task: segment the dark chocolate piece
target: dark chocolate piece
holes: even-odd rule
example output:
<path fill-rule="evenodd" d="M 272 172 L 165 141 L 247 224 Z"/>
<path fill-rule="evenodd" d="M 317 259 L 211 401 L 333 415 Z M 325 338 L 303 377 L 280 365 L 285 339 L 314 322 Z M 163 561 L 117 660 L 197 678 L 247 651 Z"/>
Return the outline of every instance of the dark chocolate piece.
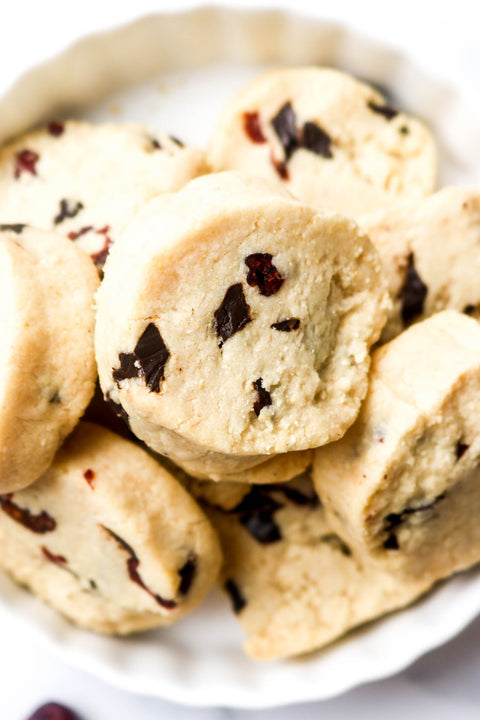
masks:
<path fill-rule="evenodd" d="M 272 400 L 269 391 L 264 388 L 262 378 L 260 378 L 253 382 L 253 386 L 257 393 L 257 399 L 255 400 L 253 408 L 256 415 L 258 417 L 262 409 L 265 407 L 272 405 Z"/>
<path fill-rule="evenodd" d="M 16 522 L 17 522 L 33 532 L 39 534 L 44 534 L 55 530 L 56 522 L 45 510 L 37 514 L 32 514 L 28 509 L 19 507 L 12 499 L 13 493 L 0 495 L 0 506 L 3 511 Z"/>
<path fill-rule="evenodd" d="M 253 253 L 245 258 L 245 263 L 249 269 L 247 276 L 247 283 L 252 287 L 258 287 L 261 294 L 267 297 L 276 294 L 284 283 L 284 279 L 276 267 L 272 264 L 272 255 L 268 253 Z"/>
<path fill-rule="evenodd" d="M 460 441 L 458 441 L 456 445 L 455 452 L 457 461 L 460 460 L 465 453 L 469 448 L 471 446 Z"/>
<path fill-rule="evenodd" d="M 11 231 L 17 234 L 23 233 L 22 232 L 26 226 L 25 224 L 19 223 L 14 223 L 12 224 L 0 224 L 0 230 L 3 231 Z"/>
<path fill-rule="evenodd" d="M 462 313 L 469 315 L 473 315 L 476 309 L 476 306 L 472 304 L 467 304 L 463 309 Z"/>
<path fill-rule="evenodd" d="M 53 553 L 45 546 L 41 546 L 42 553 L 46 559 L 53 563 L 57 565 L 63 566 L 67 564 L 67 559 L 62 555 L 57 555 Z"/>
<path fill-rule="evenodd" d="M 308 120 L 304 125 L 303 129 L 301 147 L 311 151 L 324 158 L 329 159 L 333 157 L 331 149 L 332 138 L 317 124 Z"/>
<path fill-rule="evenodd" d="M 236 614 L 238 614 L 243 610 L 247 603 L 246 599 L 244 597 L 235 581 L 231 579 L 227 579 L 224 585 L 225 589 L 229 595 L 231 600 L 233 612 Z"/>
<path fill-rule="evenodd" d="M 65 126 L 64 128 L 64 123 L 60 121 L 52 120 L 47 125 L 47 130 L 49 134 L 55 137 L 61 136 L 64 132 Z"/>
<path fill-rule="evenodd" d="M 393 531 L 405 522 L 406 522 L 409 516 L 432 510 L 445 497 L 445 493 L 442 493 L 429 503 L 415 507 L 407 507 L 399 513 L 389 513 L 384 519 L 383 524 L 383 528 L 386 533 L 388 533 L 388 537 L 383 545 L 385 549 L 399 549 L 398 540 Z"/>
<path fill-rule="evenodd" d="M 414 263 L 414 254 L 410 253 L 408 257 L 408 263 L 406 276 L 404 285 L 399 295 L 402 300 L 401 315 L 404 324 L 407 325 L 423 313 L 424 302 L 427 295 L 428 289 L 417 272 Z"/>
<path fill-rule="evenodd" d="M 299 147 L 298 132 L 296 122 L 296 115 L 290 102 L 286 102 L 272 120 L 271 123 L 275 131 L 284 150 L 285 156 L 285 160 L 288 161 L 292 155 Z"/>
<path fill-rule="evenodd" d="M 372 101 L 369 101 L 368 104 L 369 109 L 378 114 L 382 115 L 385 119 L 390 120 L 394 118 L 398 115 L 399 111 L 395 108 L 387 105 L 386 104 L 382 105 L 376 103 Z"/>
<path fill-rule="evenodd" d="M 195 577 L 197 568 L 197 559 L 195 555 L 190 555 L 182 567 L 178 572 L 181 579 L 179 587 L 179 593 L 184 596 L 188 593 L 191 587 Z"/>
<path fill-rule="evenodd" d="M 289 171 L 286 162 L 283 160 L 277 160 L 272 153 L 271 158 L 272 164 L 282 180 L 287 181 L 290 179 Z"/>
<path fill-rule="evenodd" d="M 17 180 L 25 171 L 33 175 L 37 175 L 36 165 L 40 157 L 38 153 L 28 149 L 16 153 L 15 158 L 14 176 Z"/>
<path fill-rule="evenodd" d="M 214 314 L 214 328 L 217 334 L 222 340 L 222 344 L 236 333 L 242 329 L 251 321 L 250 314 L 250 309 L 244 297 L 243 288 L 241 282 L 229 287 L 223 299 L 221 304 Z"/>
<path fill-rule="evenodd" d="M 384 549 L 391 550 L 398 550 L 399 546 L 397 538 L 395 534 L 393 533 L 392 532 L 384 542 L 383 545 Z"/>
<path fill-rule="evenodd" d="M 296 330 L 300 327 L 300 320 L 297 318 L 290 318 L 273 324 L 272 323 L 271 328 L 283 332 L 290 332 Z"/>
<path fill-rule="evenodd" d="M 243 115 L 243 123 L 244 131 L 251 141 L 258 144 L 262 144 L 267 141 L 265 136 L 262 131 L 259 114 L 258 112 L 245 112 Z"/>
<path fill-rule="evenodd" d="M 57 225 L 64 221 L 65 219 L 70 218 L 74 218 L 84 207 L 83 203 L 79 201 L 75 202 L 64 198 L 60 200 L 60 212 L 55 216 L 54 220 L 54 224 Z"/>
<path fill-rule="evenodd" d="M 257 541 L 263 544 L 267 544 L 276 542 L 282 539 L 281 532 L 273 517 L 274 513 L 283 506 L 259 487 L 254 485 L 250 491 L 235 508 L 229 512 L 237 514 L 240 522 Z"/>
<path fill-rule="evenodd" d="M 154 593 L 151 589 L 146 586 L 139 573 L 138 569 L 140 562 L 136 554 L 131 546 L 112 530 L 103 525 L 100 525 L 117 543 L 122 550 L 126 551 L 129 556 L 126 562 L 128 574 L 131 580 L 138 585 L 145 591 L 161 606 L 167 609 L 172 609 L 177 607 L 177 602 L 173 600 L 165 599 L 159 595 Z"/>
<path fill-rule="evenodd" d="M 137 377 L 139 373 L 139 369 L 135 365 L 135 355 L 131 353 L 119 353 L 120 367 L 112 371 L 112 376 L 118 387 L 120 382 L 126 379 Z"/>
<path fill-rule="evenodd" d="M 27 720 L 81 720 L 81 718 L 69 708 L 56 702 L 47 702 L 32 713 Z"/>
<path fill-rule="evenodd" d="M 164 343 L 160 333 L 153 323 L 149 324 L 138 340 L 133 353 L 119 353 L 120 367 L 112 371 L 113 378 L 117 385 L 123 380 L 135 377 L 143 377 L 150 390 L 154 392 L 160 392 L 160 384 L 165 378 L 164 370 L 170 354 Z"/>

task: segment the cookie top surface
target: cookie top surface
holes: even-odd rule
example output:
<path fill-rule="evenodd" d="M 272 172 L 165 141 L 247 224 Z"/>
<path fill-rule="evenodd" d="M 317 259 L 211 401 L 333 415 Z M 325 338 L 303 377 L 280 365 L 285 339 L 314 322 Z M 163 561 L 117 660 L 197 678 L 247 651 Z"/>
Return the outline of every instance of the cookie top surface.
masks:
<path fill-rule="evenodd" d="M 51 123 L 44 129 L 34 131 L 17 139 L 0 150 L 0 223 L 25 223 L 46 229 L 53 229 L 67 236 L 90 255 L 99 269 L 103 266 L 110 247 L 124 227 L 146 201 L 158 194 L 179 189 L 189 180 L 204 171 L 204 157 L 202 151 L 184 145 L 166 135 L 154 135 L 145 126 L 112 124 L 94 125 L 79 121 L 69 121 L 62 123 Z"/>
<path fill-rule="evenodd" d="M 154 199 L 127 229 L 109 259 L 98 299 L 96 343 L 100 378 L 104 392 L 126 409 L 135 434 L 150 433 L 158 424 L 207 449 L 225 453 L 262 454 L 306 449 L 339 437 L 354 418 L 365 389 L 369 345 L 374 342 L 384 321 L 385 296 L 379 262 L 368 238 L 360 233 L 354 222 L 332 213 L 322 213 L 278 193 L 266 182 L 240 173 L 222 173 L 196 179 L 179 193 Z"/>
<path fill-rule="evenodd" d="M 214 170 L 239 169 L 263 176 L 285 187 L 296 197 L 319 207 L 331 209 L 353 216 L 389 205 L 403 198 L 420 199 L 434 190 L 437 170 L 436 148 L 429 130 L 419 121 L 387 105 L 381 94 L 371 87 L 342 72 L 326 68 L 305 67 L 276 69 L 257 77 L 239 91 L 225 107 L 212 134 L 208 155 L 208 160 Z"/>

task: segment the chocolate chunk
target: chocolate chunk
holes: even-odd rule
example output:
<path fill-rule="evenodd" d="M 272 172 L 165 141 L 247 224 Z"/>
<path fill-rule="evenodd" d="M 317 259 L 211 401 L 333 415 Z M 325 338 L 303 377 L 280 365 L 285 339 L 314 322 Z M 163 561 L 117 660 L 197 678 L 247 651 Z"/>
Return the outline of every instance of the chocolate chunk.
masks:
<path fill-rule="evenodd" d="M 466 444 L 460 441 L 458 441 L 456 445 L 455 452 L 457 461 L 461 459 L 461 458 L 469 448 L 471 446 L 468 444 Z"/>
<path fill-rule="evenodd" d="M 263 133 L 258 112 L 245 112 L 243 115 L 243 126 L 246 134 L 252 142 L 259 144 L 266 143 L 266 138 Z"/>
<path fill-rule="evenodd" d="M 50 404 L 61 404 L 61 397 L 59 392 L 58 389 L 56 389 L 52 391 L 49 398 L 48 401 Z"/>
<path fill-rule="evenodd" d="M 243 610 L 247 603 L 237 584 L 231 579 L 227 579 L 224 586 L 231 599 L 232 607 L 234 613 L 239 614 Z"/>
<path fill-rule="evenodd" d="M 399 296 L 402 300 L 401 315 L 403 321 L 406 326 L 408 324 L 423 313 L 424 303 L 428 290 L 427 286 L 423 282 L 415 268 L 414 261 L 414 254 L 410 253 L 408 257 L 408 264 L 405 282 Z"/>
<path fill-rule="evenodd" d="M 104 399 L 112 408 L 116 416 L 122 419 L 129 427 L 129 418 L 128 414 L 121 404 L 116 402 L 112 400 L 110 395 L 108 392 Z"/>
<path fill-rule="evenodd" d="M 87 482 L 93 491 L 94 487 L 95 472 L 91 469 L 87 469 L 83 474 L 84 478 Z"/>
<path fill-rule="evenodd" d="M 45 546 L 41 546 L 42 553 L 46 559 L 53 563 L 57 565 L 61 565 L 62 566 L 67 564 L 67 559 L 62 555 L 57 555 L 53 553 Z"/>
<path fill-rule="evenodd" d="M 329 544 L 333 549 L 337 550 L 342 553 L 346 557 L 352 557 L 352 552 L 349 546 L 335 533 L 329 533 L 324 535 L 320 538 L 322 542 Z"/>
<path fill-rule="evenodd" d="M 135 364 L 135 355 L 131 353 L 119 353 L 120 367 L 112 371 L 112 376 L 118 387 L 123 380 L 138 377 L 139 371 Z"/>
<path fill-rule="evenodd" d="M 376 113 L 381 115 L 387 119 L 387 120 L 391 120 L 397 116 L 399 112 L 397 109 L 387 105 L 381 105 L 377 104 L 372 101 L 369 101 L 368 104 L 369 109 Z"/>
<path fill-rule="evenodd" d="M 284 279 L 278 270 L 272 263 L 272 255 L 268 253 L 255 253 L 245 257 L 245 263 L 249 269 L 247 276 L 247 283 L 252 287 L 257 287 L 262 295 L 269 296 L 276 294 L 280 289 L 283 284 Z"/>
<path fill-rule="evenodd" d="M 398 550 L 399 546 L 397 538 L 395 534 L 393 533 L 392 532 L 384 542 L 383 545 L 384 549 L 391 550 Z"/>
<path fill-rule="evenodd" d="M 55 216 L 54 220 L 54 224 L 57 225 L 64 221 L 65 219 L 70 218 L 74 218 L 84 207 L 83 203 L 78 201 L 79 202 L 72 201 L 64 198 L 60 200 L 60 212 Z"/>
<path fill-rule="evenodd" d="M 12 224 L 0 224 L 0 230 L 3 231 L 11 231 L 17 234 L 23 233 L 22 232 L 26 226 L 25 224 L 18 223 L 14 223 Z"/>
<path fill-rule="evenodd" d="M 48 123 L 47 130 L 51 136 L 57 137 L 61 136 L 64 132 L 64 123 L 60 121 L 53 120 Z"/>
<path fill-rule="evenodd" d="M 171 140 L 178 146 L 182 148 L 186 146 L 185 145 L 184 142 L 175 136 L 171 135 L 169 135 L 170 140 Z"/>
<path fill-rule="evenodd" d="M 305 123 L 303 129 L 301 146 L 306 149 L 311 151 L 324 158 L 329 159 L 333 157 L 331 147 L 332 139 L 320 126 L 313 122 L 310 121 Z"/>
<path fill-rule="evenodd" d="M 186 595 L 189 591 L 194 580 L 197 568 L 197 559 L 194 555 L 190 555 L 182 568 L 178 572 L 181 579 L 179 587 L 179 593 L 182 595 Z"/>
<path fill-rule="evenodd" d="M 214 328 L 217 334 L 222 340 L 222 344 L 236 333 L 242 329 L 251 321 L 250 314 L 250 309 L 245 299 L 243 291 L 242 284 L 238 283 L 229 287 L 221 304 L 214 314 Z"/>
<path fill-rule="evenodd" d="M 264 388 L 262 382 L 262 378 L 260 378 L 253 382 L 253 386 L 257 393 L 257 399 L 255 400 L 253 408 L 256 415 L 258 417 L 262 409 L 265 407 L 272 405 L 272 401 L 270 393 Z"/>
<path fill-rule="evenodd" d="M 296 122 L 296 115 L 290 102 L 286 102 L 282 107 L 275 117 L 272 119 L 271 123 L 275 131 L 284 150 L 285 156 L 285 160 L 288 161 L 294 152 L 298 149 L 299 145 L 298 134 Z"/>
<path fill-rule="evenodd" d="M 48 702 L 37 709 L 27 720 L 82 720 L 79 716 L 66 706 L 53 702 Z"/>
<path fill-rule="evenodd" d="M 29 173 L 32 175 L 37 175 L 36 166 L 40 156 L 34 151 L 27 149 L 19 152 L 15 155 L 14 177 L 17 179 L 25 172 Z"/>
<path fill-rule="evenodd" d="M 143 376 L 147 385 L 152 392 L 160 392 L 160 383 L 165 379 L 165 366 L 170 356 L 170 354 L 157 327 L 152 323 L 150 323 L 140 337 L 135 347 L 134 352 L 135 358 L 140 367 Z"/>
<path fill-rule="evenodd" d="M 149 139 L 153 148 L 156 149 L 162 149 L 162 145 L 161 144 L 157 138 L 151 137 Z"/>
<path fill-rule="evenodd" d="M 300 320 L 297 318 L 290 318 L 273 324 L 272 323 L 271 328 L 282 332 L 290 332 L 296 330 L 300 327 Z"/>
<path fill-rule="evenodd" d="M 257 541 L 263 544 L 267 544 L 275 542 L 282 539 L 281 532 L 275 521 L 273 516 L 275 512 L 284 506 L 268 495 L 261 487 L 253 486 L 251 490 L 234 509 L 229 512 L 238 514 L 240 522 Z"/>
<path fill-rule="evenodd" d="M 154 593 L 151 589 L 146 586 L 139 573 L 138 569 L 140 562 L 136 554 L 131 546 L 112 530 L 103 525 L 100 525 L 117 543 L 122 550 L 126 551 L 129 556 L 126 562 L 128 574 L 131 580 L 138 585 L 145 591 L 161 606 L 167 609 L 172 609 L 178 606 L 174 600 L 164 599 L 159 595 Z"/>
<path fill-rule="evenodd" d="M 120 367 L 112 371 L 113 378 L 117 385 L 123 380 L 135 377 L 144 377 L 147 385 L 152 392 L 160 392 L 160 383 L 165 379 L 164 370 L 170 354 L 164 343 L 160 333 L 154 324 L 150 323 L 142 334 L 137 343 L 133 353 L 119 353 Z"/>
<path fill-rule="evenodd" d="M 409 516 L 420 513 L 432 510 L 440 501 L 444 499 L 446 493 L 441 493 L 429 503 L 414 507 L 407 507 L 399 513 L 390 513 L 384 518 L 383 522 L 384 530 L 388 533 L 405 522 Z"/>
<path fill-rule="evenodd" d="M 476 310 L 476 306 L 472 304 L 467 304 L 463 309 L 463 313 L 468 315 L 470 316 L 474 314 Z"/>
<path fill-rule="evenodd" d="M 93 590 L 97 590 L 97 586 L 96 582 L 92 579 L 90 579 L 88 580 L 90 588 Z"/>
<path fill-rule="evenodd" d="M 0 495 L 0 506 L 3 511 L 16 522 L 17 522 L 33 532 L 39 534 L 43 534 L 54 531 L 57 523 L 45 510 L 37 514 L 32 514 L 28 509 L 20 507 L 12 501 L 13 493 L 8 494 Z"/>

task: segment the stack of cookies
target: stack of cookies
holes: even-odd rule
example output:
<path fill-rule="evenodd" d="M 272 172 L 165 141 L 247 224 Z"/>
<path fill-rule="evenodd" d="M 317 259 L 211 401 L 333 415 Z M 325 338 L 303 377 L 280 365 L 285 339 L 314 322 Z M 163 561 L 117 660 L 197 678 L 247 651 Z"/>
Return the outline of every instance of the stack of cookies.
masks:
<path fill-rule="evenodd" d="M 436 193 L 437 155 L 433 137 L 420 121 L 388 105 L 379 91 L 341 72 L 319 67 L 270 71 L 243 88 L 223 110 L 206 153 L 139 126 L 92 126 L 78 121 L 54 122 L 0 150 L 1 287 L 6 296 L 0 321 L 7 358 L 1 385 L 0 444 L 0 537 L 4 547 L 0 566 L 75 623 L 94 631 L 122 634 L 171 623 L 196 607 L 215 583 L 220 583 L 246 633 L 245 651 L 256 659 L 287 657 L 320 648 L 357 625 L 412 602 L 439 580 L 480 561 L 480 434 L 480 337 L 477 268 L 480 264 L 480 190 L 450 187 Z"/>

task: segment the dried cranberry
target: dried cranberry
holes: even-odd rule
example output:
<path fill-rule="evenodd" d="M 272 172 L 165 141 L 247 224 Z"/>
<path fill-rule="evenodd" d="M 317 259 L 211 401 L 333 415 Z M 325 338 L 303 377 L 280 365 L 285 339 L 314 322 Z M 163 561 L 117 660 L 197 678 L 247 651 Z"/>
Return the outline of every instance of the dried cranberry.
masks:
<path fill-rule="evenodd" d="M 34 151 L 27 149 L 19 152 L 15 155 L 15 161 L 14 176 L 16 180 L 21 176 L 23 172 L 27 172 L 33 175 L 37 175 L 36 166 L 40 156 Z"/>
<path fill-rule="evenodd" d="M 217 334 L 224 342 L 244 327 L 251 321 L 250 314 L 250 309 L 245 299 L 242 284 L 238 283 L 229 287 L 225 294 L 221 304 L 214 314 L 214 327 Z"/>
<path fill-rule="evenodd" d="M 272 153 L 271 160 L 273 165 L 278 174 L 282 180 L 287 181 L 290 179 L 289 171 L 285 161 L 283 160 L 277 160 Z"/>
<path fill-rule="evenodd" d="M 270 296 L 277 293 L 283 284 L 284 279 L 278 270 L 272 263 L 272 255 L 268 253 L 255 253 L 245 257 L 245 263 L 249 269 L 247 276 L 247 283 L 253 287 L 257 287 L 262 295 L 266 296 Z"/>
<path fill-rule="evenodd" d="M 39 534 L 43 534 L 54 531 L 57 523 L 45 510 L 36 515 L 31 513 L 28 509 L 20 507 L 12 501 L 13 493 L 3 495 L 0 495 L 0 506 L 3 511 L 16 522 L 17 522 L 33 532 Z"/>
<path fill-rule="evenodd" d="M 253 386 L 257 393 L 257 398 L 254 403 L 254 411 L 257 417 L 258 417 L 262 409 L 265 407 L 272 405 L 272 400 L 269 391 L 264 388 L 262 378 L 260 378 L 253 382 Z"/>
<path fill-rule="evenodd" d="M 72 231 L 68 233 L 67 237 L 71 240 L 74 241 L 85 234 L 93 230 L 93 226 L 85 226 L 80 229 L 81 230 L 76 231 Z"/>
<path fill-rule="evenodd" d="M 48 133 L 55 137 L 58 137 L 62 135 L 64 131 L 64 123 L 60 121 L 53 120 L 48 123 L 47 127 Z"/>
<path fill-rule="evenodd" d="M 387 120 L 391 120 L 397 116 L 399 112 L 397 109 L 387 105 L 382 105 L 374 103 L 373 101 L 369 101 L 368 104 L 369 109 L 376 113 L 381 115 L 387 119 Z"/>
<path fill-rule="evenodd" d="M 53 553 L 45 546 L 41 546 L 41 550 L 43 555 L 51 562 L 57 565 L 67 565 L 67 559 L 62 555 L 58 555 Z"/>
<path fill-rule="evenodd" d="M 133 549 L 129 544 L 113 531 L 102 524 L 101 526 L 117 543 L 121 549 L 127 552 L 129 556 L 126 562 L 128 574 L 131 580 L 138 585 L 145 591 L 161 606 L 167 609 L 172 609 L 178 606 L 174 600 L 163 599 L 160 595 L 154 593 L 144 582 L 139 574 L 138 569 L 140 562 Z"/>
<path fill-rule="evenodd" d="M 266 138 L 262 131 L 260 120 L 258 112 L 245 112 L 243 115 L 243 126 L 246 134 L 252 142 L 259 144 L 266 143 Z"/>
<path fill-rule="evenodd" d="M 43 705 L 36 710 L 35 710 L 33 714 L 29 716 L 28 720 L 82 720 L 79 716 L 66 706 L 54 702 L 50 702 Z"/>
<path fill-rule="evenodd" d="M 93 470 L 89 468 L 83 473 L 84 478 L 87 482 L 93 491 L 94 487 L 94 484 L 95 474 Z"/>
<path fill-rule="evenodd" d="M 60 212 L 55 216 L 54 220 L 54 224 L 57 225 L 64 221 L 65 219 L 70 218 L 74 218 L 84 207 L 83 203 L 79 201 L 77 202 L 69 200 L 64 198 L 60 200 Z"/>
<path fill-rule="evenodd" d="M 273 324 L 272 323 L 271 328 L 283 332 L 290 332 L 296 330 L 300 327 L 300 320 L 297 318 L 290 318 Z"/>
<path fill-rule="evenodd" d="M 406 276 L 404 285 L 400 293 L 400 296 L 402 300 L 401 315 L 404 324 L 408 324 L 423 313 L 425 299 L 427 295 L 428 289 L 420 277 L 414 265 L 414 254 L 410 253 L 408 257 L 408 263 Z"/>
<path fill-rule="evenodd" d="M 227 579 L 224 586 L 231 599 L 233 612 L 236 614 L 238 614 L 243 610 L 247 603 L 237 584 L 231 579 Z"/>

